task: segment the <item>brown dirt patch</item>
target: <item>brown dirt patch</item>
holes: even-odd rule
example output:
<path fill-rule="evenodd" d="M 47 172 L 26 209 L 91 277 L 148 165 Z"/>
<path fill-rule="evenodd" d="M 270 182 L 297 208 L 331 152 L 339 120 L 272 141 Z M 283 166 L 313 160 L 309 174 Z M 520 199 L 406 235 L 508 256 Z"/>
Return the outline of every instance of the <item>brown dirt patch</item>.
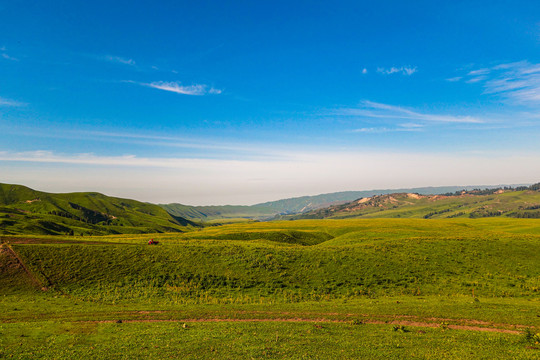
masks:
<path fill-rule="evenodd" d="M 29 285 L 42 290 L 48 290 L 41 283 L 29 270 L 14 250 L 8 244 L 0 244 L 0 280 L 3 278 L 9 278 L 14 279 L 19 278 L 21 283 L 26 283 Z"/>

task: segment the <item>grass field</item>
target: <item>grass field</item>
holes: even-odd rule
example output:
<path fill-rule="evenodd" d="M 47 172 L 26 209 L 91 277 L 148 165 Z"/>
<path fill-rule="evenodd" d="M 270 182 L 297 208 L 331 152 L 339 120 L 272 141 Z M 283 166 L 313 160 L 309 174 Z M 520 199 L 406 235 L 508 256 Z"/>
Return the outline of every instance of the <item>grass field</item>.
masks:
<path fill-rule="evenodd" d="M 332 358 L 505 359 L 532 359 L 540 357 L 540 345 L 534 335 L 540 331 L 540 221 L 532 219 L 489 218 L 432 220 L 412 219 L 312 220 L 231 224 L 183 233 L 150 235 L 2 237 L 0 280 L 1 357 L 84 358 L 167 358 L 181 356 L 187 358 Z M 158 246 L 146 245 L 149 238 L 159 240 Z M 523 335 L 530 328 L 530 336 Z"/>
<path fill-rule="evenodd" d="M 295 219 L 319 219 L 328 218 L 339 219 L 362 218 L 413 218 L 436 219 L 465 218 L 504 217 L 521 218 L 540 218 L 540 195 L 536 183 L 527 190 L 502 190 L 492 193 L 488 190 L 449 196 L 441 195 L 426 196 L 410 193 L 397 193 L 366 198 L 343 204 L 298 214 L 282 216 L 282 218 Z M 488 192 L 486 195 L 481 192 Z"/>

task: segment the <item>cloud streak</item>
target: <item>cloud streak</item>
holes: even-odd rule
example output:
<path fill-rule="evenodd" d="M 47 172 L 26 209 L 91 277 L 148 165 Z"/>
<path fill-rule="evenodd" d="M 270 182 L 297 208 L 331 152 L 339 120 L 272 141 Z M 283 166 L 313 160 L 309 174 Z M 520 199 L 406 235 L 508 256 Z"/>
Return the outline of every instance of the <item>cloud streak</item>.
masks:
<path fill-rule="evenodd" d="M 7 51 L 6 47 L 0 47 L 0 55 L 3 59 L 13 61 L 19 61 L 19 59 L 11 56 L 8 53 L 7 55 L 6 49 Z"/>
<path fill-rule="evenodd" d="M 537 154 L 523 155 L 484 155 L 439 153 L 435 154 L 395 152 L 384 153 L 355 151 L 315 152 L 290 152 L 285 158 L 274 160 L 258 160 L 139 157 L 133 155 L 117 156 L 101 156 L 93 154 L 58 154 L 50 151 L 12 152 L 2 151 L 0 155 L 0 165 L 5 175 L 3 181 L 21 183 L 48 191 L 66 191 L 76 185 L 80 191 L 100 191 L 114 195 L 154 202 L 211 203 L 252 203 L 288 197 L 344 190 L 446 185 L 455 184 L 523 183 L 536 181 L 540 175 L 540 166 L 537 161 Z M 162 176 L 155 176 L 157 170 Z M 64 176 L 58 177 L 60 171 Z"/>
<path fill-rule="evenodd" d="M 27 128 L 8 128 L 2 129 L 0 126 L 0 130 L 8 134 L 40 137 L 56 139 L 64 139 L 90 141 L 97 141 L 111 144 L 115 143 L 120 144 L 130 144 L 140 146 L 151 146 L 152 148 L 161 147 L 173 149 L 187 149 L 192 154 L 203 154 L 208 157 L 219 158 L 224 158 L 232 156 L 238 159 L 273 159 L 282 158 L 286 152 L 284 149 L 291 146 L 283 144 L 276 146 L 276 144 L 269 144 L 237 142 L 227 142 L 222 139 L 172 136 L 109 131 L 78 130 L 56 129 L 52 131 L 43 131 L 43 129 Z"/>
<path fill-rule="evenodd" d="M 14 61 L 19 61 L 19 59 L 13 57 L 8 55 L 9 54 L 3 53 L 1 54 L 2 58 L 3 58 L 7 60 Z"/>
<path fill-rule="evenodd" d="M 109 55 L 105 55 L 98 58 L 102 59 L 101 60 L 113 63 L 134 66 L 136 65 L 136 63 L 133 59 L 121 57 L 119 56 Z"/>
<path fill-rule="evenodd" d="M 427 122 L 450 123 L 484 123 L 484 120 L 474 117 L 423 113 L 413 110 L 397 106 L 374 102 L 368 100 L 361 102 L 360 106 L 356 108 L 345 108 L 337 109 L 331 112 L 332 115 L 347 116 L 388 119 L 401 119 Z"/>
<path fill-rule="evenodd" d="M 145 83 L 138 83 L 144 86 L 166 91 L 173 92 L 179 94 L 187 95 L 200 96 L 208 94 L 221 94 L 222 90 L 202 84 L 188 85 L 189 86 L 183 85 L 179 82 L 155 81 L 157 82 Z"/>
<path fill-rule="evenodd" d="M 517 62 L 500 64 L 489 68 L 483 68 L 471 71 L 462 79 L 467 83 L 474 83 L 481 84 L 484 88 L 484 94 L 492 94 L 499 95 L 516 104 L 540 106 L 540 64 L 526 61 L 521 61 Z"/>
<path fill-rule="evenodd" d="M 377 72 L 385 75 L 398 74 L 398 73 L 404 75 L 409 76 L 417 72 L 417 67 L 405 66 L 401 66 L 403 67 L 395 67 L 387 68 L 379 67 L 377 68 Z"/>
<path fill-rule="evenodd" d="M 352 132 L 363 133 L 377 133 L 400 132 L 415 132 L 422 131 L 423 125 L 411 123 L 407 123 L 403 124 L 399 124 L 398 127 L 391 128 L 385 127 L 378 127 L 360 128 L 352 130 Z"/>
<path fill-rule="evenodd" d="M 21 102 L 5 98 L 0 97 L 0 107 L 22 107 L 28 105 L 25 103 Z"/>

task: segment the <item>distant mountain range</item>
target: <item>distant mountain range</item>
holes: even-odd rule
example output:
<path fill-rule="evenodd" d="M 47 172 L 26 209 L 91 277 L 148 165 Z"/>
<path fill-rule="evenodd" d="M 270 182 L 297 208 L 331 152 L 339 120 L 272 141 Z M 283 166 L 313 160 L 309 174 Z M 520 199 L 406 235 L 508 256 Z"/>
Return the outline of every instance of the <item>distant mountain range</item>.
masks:
<path fill-rule="evenodd" d="M 423 218 L 427 219 L 444 218 L 476 218 L 501 216 L 519 218 L 540 218 L 540 183 L 529 186 L 522 186 L 515 188 L 505 188 L 466 190 L 440 195 L 425 195 L 408 192 L 388 194 L 362 198 L 354 201 L 293 215 L 282 215 L 275 219 L 323 219 L 368 218 Z"/>
<path fill-rule="evenodd" d="M 291 198 L 257 204 L 249 206 L 234 206 L 230 205 L 218 206 L 192 206 L 175 203 L 169 204 L 160 204 L 160 206 L 173 215 L 196 221 L 202 222 L 237 219 L 247 219 L 268 220 L 280 215 L 287 215 L 305 213 L 330 206 L 343 204 L 358 199 L 380 195 L 395 193 L 415 193 L 425 195 L 430 195 L 450 193 L 463 190 L 486 189 L 492 189 L 504 187 L 504 185 L 487 185 L 485 186 L 459 186 L 429 187 L 394 189 L 386 189 L 359 191 L 349 191 Z M 511 185 L 512 187 L 523 186 L 521 185 Z"/>
<path fill-rule="evenodd" d="M 300 219 L 398 217 L 435 218 L 502 216 L 540 218 L 540 185 L 505 188 L 499 186 L 467 187 L 460 186 L 341 192 L 286 199 L 247 206 L 191 206 L 179 204 L 158 205 L 108 196 L 93 192 L 56 194 L 37 191 L 21 185 L 0 184 L 0 235 L 29 234 L 70 235 L 97 235 L 134 233 L 185 232 L 203 226 L 236 221 L 290 219 Z"/>

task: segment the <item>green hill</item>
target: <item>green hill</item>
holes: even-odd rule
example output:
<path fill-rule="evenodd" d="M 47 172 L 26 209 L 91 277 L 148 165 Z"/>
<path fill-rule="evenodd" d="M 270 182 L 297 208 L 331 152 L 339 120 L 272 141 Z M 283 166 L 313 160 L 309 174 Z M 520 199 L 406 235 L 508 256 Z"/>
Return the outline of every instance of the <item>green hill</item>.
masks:
<path fill-rule="evenodd" d="M 303 213 L 334 205 L 338 205 L 362 198 L 394 193 L 415 193 L 427 195 L 434 194 L 441 194 L 464 190 L 473 190 L 479 186 L 447 186 L 445 187 L 429 187 L 402 189 L 387 189 L 356 191 L 348 191 L 298 197 L 278 200 L 247 206 L 224 205 L 222 206 L 192 206 L 175 203 L 167 204 L 161 204 L 159 205 L 173 215 L 183 217 L 195 221 L 209 221 L 223 219 L 236 219 L 241 218 L 250 219 L 267 220 L 272 218 L 277 215 L 286 215 Z M 500 186 L 482 186 L 482 188 L 497 188 Z"/>
<path fill-rule="evenodd" d="M 357 200 L 343 204 L 328 207 L 290 216 L 281 216 L 282 219 L 322 219 L 329 218 L 333 219 L 356 218 L 422 218 L 426 219 L 447 218 L 471 218 L 494 217 L 535 218 L 540 218 L 540 188 L 539 183 L 528 187 L 463 191 L 452 194 L 436 195 L 423 195 L 416 193 L 398 193 L 361 198 Z"/>
<path fill-rule="evenodd" d="M 111 197 L 95 192 L 55 194 L 37 191 L 21 185 L 0 184 L 0 234 L 48 234 L 52 235 L 67 234 L 92 235 L 134 233 L 182 232 L 196 225 L 184 218 L 171 215 L 159 206 L 133 200 Z"/>
<path fill-rule="evenodd" d="M 401 359 L 417 358 L 436 359 L 537 359 L 536 335 L 539 324 L 540 260 L 540 227 L 536 219 L 498 218 L 480 219 L 379 219 L 311 220 L 256 222 L 207 227 L 199 231 L 151 235 L 160 241 L 158 246 L 147 246 L 148 235 L 70 236 L 0 236 L 0 315 L 1 328 L 0 347 L 5 358 L 111 358 L 152 358 L 177 357 L 213 359 L 246 358 L 240 337 L 248 337 L 261 349 L 248 358 L 306 358 L 306 349 L 312 349 L 308 357 L 354 359 L 360 358 Z M 448 349 L 462 348 L 468 346 L 466 353 L 446 357 Z M 344 345 L 365 350 L 342 355 Z M 320 355 L 328 345 L 328 338 L 336 347 Z M 283 344 L 291 344 L 295 352 L 282 350 Z M 232 357 L 230 349 L 240 349 Z"/>
<path fill-rule="evenodd" d="M 287 199 L 248 206 L 190 206 L 178 204 L 156 205 L 128 199 L 116 198 L 93 192 L 56 194 L 37 191 L 21 185 L 0 184 L 0 234 L 96 235 L 134 233 L 181 232 L 200 226 L 199 222 L 222 222 L 244 220 L 351 218 L 359 217 L 416 218 L 490 217 L 494 216 L 540 218 L 540 197 L 539 186 L 497 189 L 466 190 L 440 195 L 428 195 L 420 193 L 439 193 L 460 188 L 456 187 L 408 189 L 418 191 L 387 194 L 391 190 L 378 190 L 358 192 L 345 192 Z M 343 200 L 361 194 L 365 197 L 349 202 Z"/>
<path fill-rule="evenodd" d="M 538 221 L 530 219 L 499 219 L 453 219 L 449 220 L 395 219 L 312 220 L 234 224 L 180 234 L 158 234 L 159 246 L 146 246 L 146 237 L 131 235 L 92 237 L 92 243 L 84 243 L 77 237 L 71 241 L 52 238 L 30 240 L 13 237 L 4 237 L 19 255 L 35 278 L 44 280 L 41 285 L 82 300 L 172 302 L 178 303 L 287 302 L 378 295 L 470 295 L 473 288 L 475 296 L 490 297 L 534 297 L 538 295 L 540 276 L 539 256 L 530 256 L 540 252 Z"/>

